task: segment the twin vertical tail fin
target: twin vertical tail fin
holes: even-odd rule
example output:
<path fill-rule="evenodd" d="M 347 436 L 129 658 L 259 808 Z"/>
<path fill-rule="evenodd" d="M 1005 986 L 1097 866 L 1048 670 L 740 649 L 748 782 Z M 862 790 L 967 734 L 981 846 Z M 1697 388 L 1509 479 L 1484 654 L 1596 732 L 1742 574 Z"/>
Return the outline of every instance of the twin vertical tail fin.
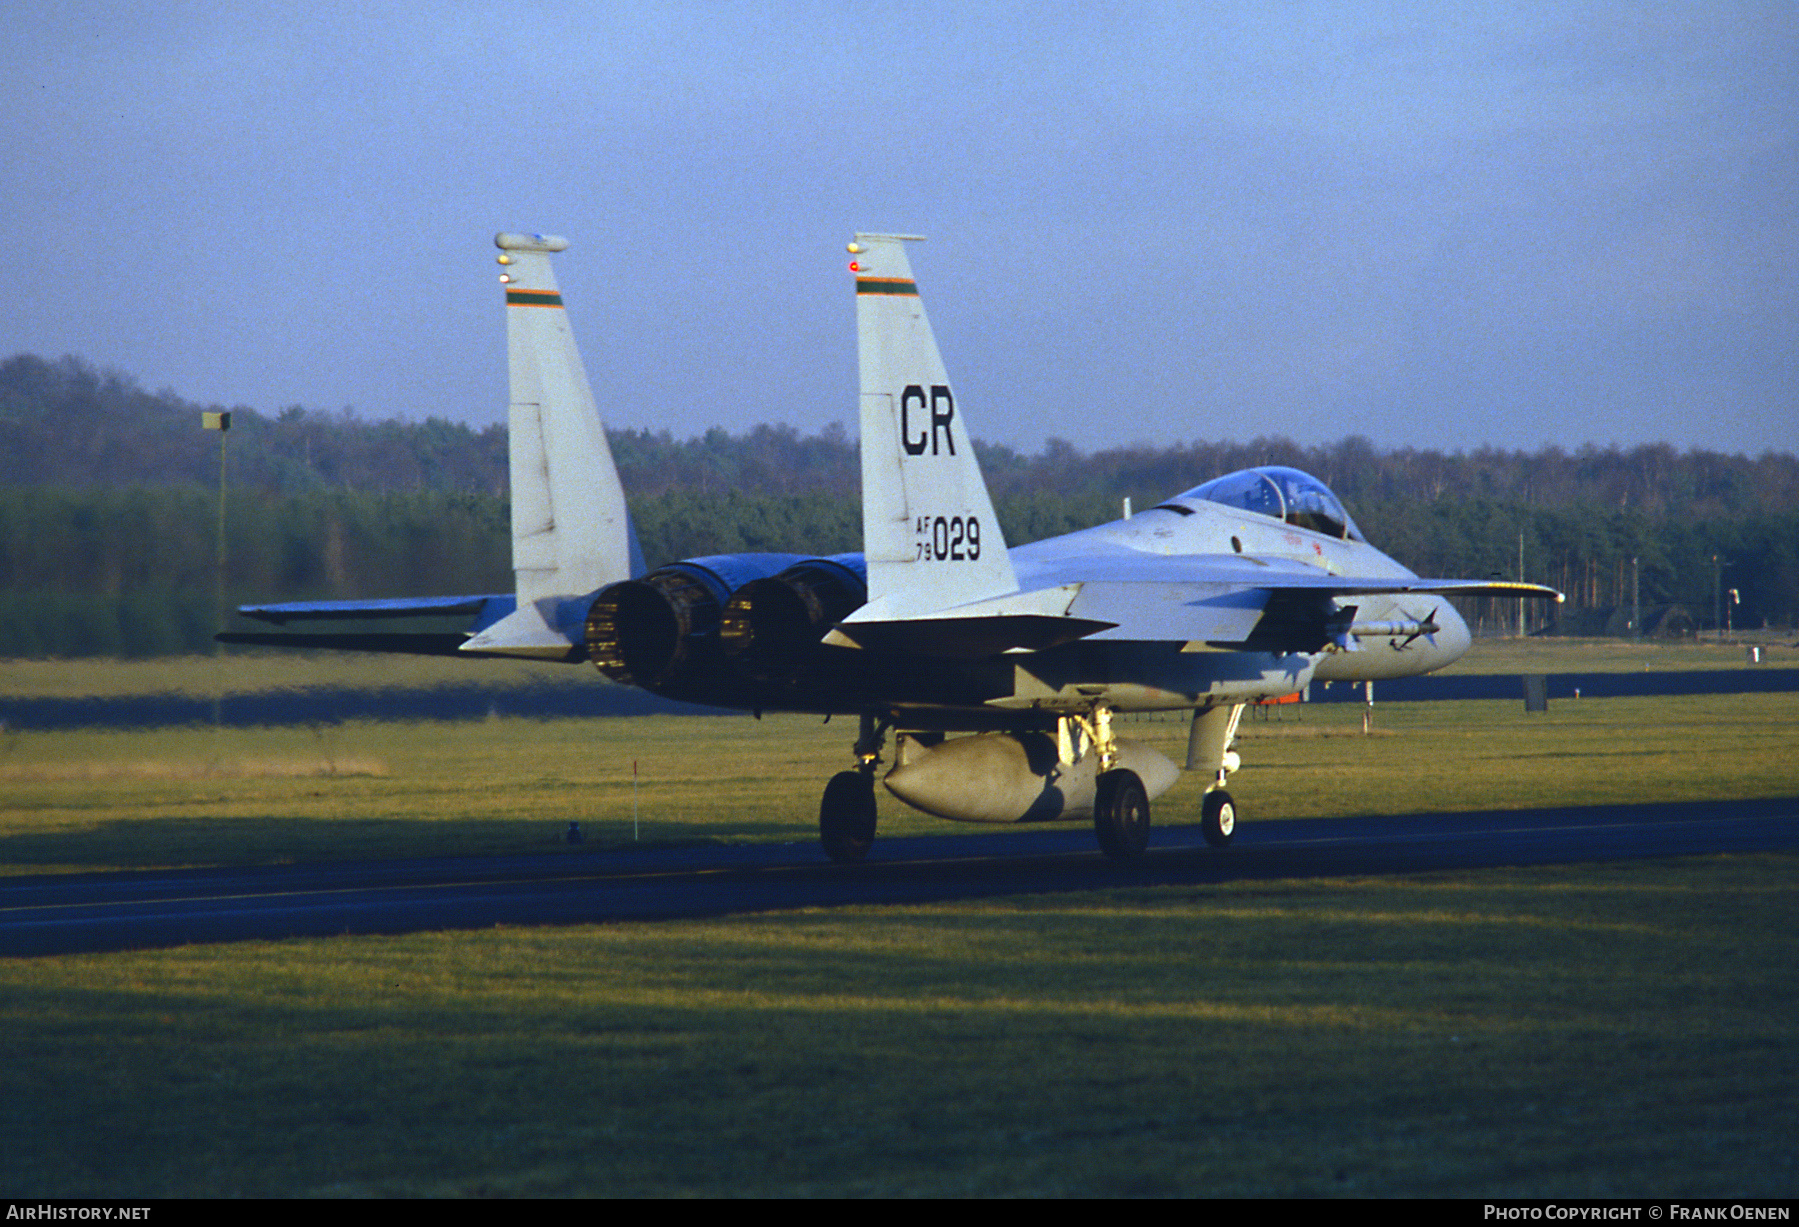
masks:
<path fill-rule="evenodd" d="M 566 238 L 502 232 L 495 239 L 505 284 L 510 385 L 510 467 L 512 547 L 517 603 L 515 612 L 471 638 L 464 646 L 471 651 L 560 658 L 575 650 L 585 610 L 574 610 L 575 601 L 611 583 L 641 574 L 645 569 L 610 449 L 551 267 L 551 255 L 568 247 Z"/>
<path fill-rule="evenodd" d="M 857 286 L 864 530 L 869 602 L 848 621 L 873 622 L 916 618 L 1018 591 L 1004 539 L 907 261 L 904 236 L 860 234 L 850 246 Z M 611 583 L 640 576 L 645 569 L 607 441 L 549 260 L 569 244 L 560 237 L 501 232 L 495 239 L 505 271 L 510 379 L 510 464 L 516 609 L 463 644 L 471 652 L 567 658 L 580 649 L 585 598 Z"/>
<path fill-rule="evenodd" d="M 919 616 L 1018 590 L 1004 539 L 913 278 L 903 244 L 914 236 L 859 234 L 849 248 L 856 280 L 860 377 L 860 423 L 865 551 L 870 601 L 851 621 L 876 621 Z"/>

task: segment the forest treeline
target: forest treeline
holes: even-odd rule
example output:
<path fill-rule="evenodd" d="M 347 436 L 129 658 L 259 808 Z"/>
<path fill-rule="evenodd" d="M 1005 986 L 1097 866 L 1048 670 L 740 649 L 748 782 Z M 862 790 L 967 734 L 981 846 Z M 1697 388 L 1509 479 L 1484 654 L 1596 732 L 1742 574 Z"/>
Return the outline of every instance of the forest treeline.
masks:
<path fill-rule="evenodd" d="M 1566 452 L 1382 450 L 1357 437 L 1309 447 L 1276 438 L 1083 452 L 1054 439 L 1037 455 L 976 443 L 1006 537 L 1014 545 L 1116 518 L 1126 496 L 1140 509 L 1227 470 L 1268 463 L 1289 464 L 1317 474 L 1341 495 L 1371 541 L 1424 574 L 1516 577 L 1521 535 L 1526 577 L 1570 593 L 1564 619 L 1594 630 L 1630 599 L 1634 558 L 1645 609 L 1676 605 L 1708 624 L 1719 590 L 1737 589 L 1736 625 L 1790 625 L 1799 619 L 1799 458 L 1779 452 L 1749 458 L 1656 445 Z M 0 363 L 0 655 L 145 655 L 205 648 L 216 625 L 219 435 L 200 429 L 201 406 L 76 360 L 20 355 Z M 227 602 L 510 591 L 506 432 L 435 419 L 410 423 L 290 407 L 271 414 L 236 407 L 228 436 Z M 609 436 L 650 562 L 740 550 L 844 551 L 860 548 L 860 466 L 854 439 L 836 424 L 810 436 L 780 425 L 676 439 L 666 432 L 614 431 Z"/>
<path fill-rule="evenodd" d="M 1707 519 L 1799 509 L 1799 456 L 1771 451 L 1756 457 L 1674 449 L 1666 444 L 1526 452 L 1489 448 L 1451 454 L 1425 449 L 1382 450 L 1353 435 L 1333 443 L 1304 447 L 1281 438 L 1122 447 L 1088 454 L 1054 438 L 1036 455 L 976 442 L 994 497 L 1048 493 L 1065 498 L 1158 500 L 1224 472 L 1259 464 L 1290 464 L 1320 476 L 1354 509 L 1378 502 L 1484 501 L 1547 508 L 1585 507 Z M 168 392 L 147 393 L 129 377 L 68 357 L 53 361 L 26 354 L 0 362 L 0 485 L 217 484 L 218 436 L 198 428 L 202 407 Z M 229 443 L 232 486 L 286 495 L 320 489 L 368 493 L 439 491 L 503 496 L 508 486 L 505 427 L 474 427 L 437 418 L 411 423 L 289 406 L 271 414 L 237 406 Z M 671 492 L 858 497 L 861 473 L 854 438 L 834 422 L 811 436 L 786 426 L 760 426 L 738 436 L 716 429 L 687 440 L 641 429 L 608 432 L 620 470 L 633 494 L 653 498 Z"/>

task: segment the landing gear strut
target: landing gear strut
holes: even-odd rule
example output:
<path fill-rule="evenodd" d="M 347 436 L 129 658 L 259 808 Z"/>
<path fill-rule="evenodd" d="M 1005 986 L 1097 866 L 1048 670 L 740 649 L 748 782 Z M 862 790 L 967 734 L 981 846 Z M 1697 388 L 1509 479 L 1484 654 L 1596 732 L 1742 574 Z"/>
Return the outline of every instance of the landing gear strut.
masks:
<path fill-rule="evenodd" d="M 1212 772 L 1213 780 L 1202 801 L 1201 822 L 1202 835 L 1210 846 L 1221 849 L 1232 840 L 1238 813 L 1234 800 L 1225 787 L 1228 775 L 1240 766 L 1239 756 L 1231 749 L 1246 705 L 1240 703 L 1195 709 L 1189 736 L 1187 768 Z"/>
<path fill-rule="evenodd" d="M 854 863 L 866 858 L 876 834 L 877 816 L 874 788 L 874 775 L 880 761 L 880 752 L 888 726 L 885 721 L 877 722 L 872 715 L 863 713 L 854 752 L 858 761 L 857 769 L 837 773 L 828 783 L 821 801 L 819 822 L 821 843 L 827 855 L 837 863 Z"/>
<path fill-rule="evenodd" d="M 1096 839 L 1104 855 L 1116 861 L 1128 861 L 1141 855 L 1148 846 L 1151 822 L 1149 798 L 1141 779 L 1133 770 L 1118 767 L 1118 745 L 1112 727 L 1110 707 L 1098 703 L 1089 713 L 1065 716 L 1057 723 L 1058 756 L 1067 765 L 1083 756 L 1077 742 L 1086 741 L 1086 751 L 1095 754 L 1097 768 L 1093 814 Z"/>

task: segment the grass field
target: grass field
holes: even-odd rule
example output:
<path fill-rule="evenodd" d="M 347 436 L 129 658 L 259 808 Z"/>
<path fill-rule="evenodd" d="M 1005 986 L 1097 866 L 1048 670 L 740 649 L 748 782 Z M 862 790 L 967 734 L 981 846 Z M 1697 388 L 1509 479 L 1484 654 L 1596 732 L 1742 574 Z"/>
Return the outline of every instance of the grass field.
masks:
<path fill-rule="evenodd" d="M 130 660 L 91 658 L 46 660 L 0 659 L 0 697 L 38 698 L 143 695 L 165 693 L 209 697 L 218 692 L 245 693 L 316 687 L 382 688 L 467 684 L 506 686 L 553 684 L 603 684 L 590 665 L 558 665 L 487 658 L 468 659 L 395 654 L 312 651 L 234 651 L 215 656 L 164 657 Z"/>
<path fill-rule="evenodd" d="M 243 693 L 311 687 L 426 687 L 460 682 L 492 686 L 559 684 L 590 686 L 604 684 L 590 665 L 556 665 L 519 661 L 312 651 L 243 651 L 212 657 L 168 657 L 137 660 L 90 658 L 55 660 L 0 660 L 0 698 L 122 696 L 172 693 L 206 697 L 220 691 Z M 1706 640 L 1632 641 L 1613 639 L 1480 639 L 1448 673 L 1534 673 L 1744 668 L 1747 643 L 1760 645 L 1766 667 L 1799 667 L 1799 643 L 1793 633 L 1751 632 L 1727 644 Z"/>
<path fill-rule="evenodd" d="M 1746 668 L 1749 646 L 1760 647 L 1760 667 L 1799 668 L 1799 637 L 1791 631 L 1746 632 L 1723 643 L 1709 638 L 1701 640 L 1647 640 L 1552 638 L 1476 640 L 1467 654 L 1443 672 L 1461 674 L 1614 672 L 1714 670 Z"/>
<path fill-rule="evenodd" d="M 0 1184 L 10 1196 L 1324 1195 L 1329 1196 L 1792 1197 L 1799 1121 L 1799 991 L 1791 974 L 1799 858 L 1758 856 L 1409 877 L 1118 890 L 919 907 L 839 909 L 719 920 L 260 943 L 0 964 L 0 1049 L 9 1091 L 0 1101 Z"/>
<path fill-rule="evenodd" d="M 579 822 L 590 846 L 644 841 L 812 840 L 823 781 L 848 765 L 853 723 L 772 715 L 758 722 L 747 717 L 389 723 L 363 722 L 308 728 L 0 733 L 0 872 L 18 874 L 119 868 L 535 851 L 558 848 L 569 821 Z M 1547 714 L 1528 715 L 1520 702 L 1399 703 L 1376 706 L 1374 735 L 1361 736 L 1361 708 L 1351 704 L 1292 705 L 1242 725 L 1244 769 L 1232 781 L 1246 820 L 1799 794 L 1799 694 L 1556 701 Z M 878 790 L 884 834 L 984 830 L 922 817 Z M 1185 753 L 1185 723 L 1174 718 L 1123 722 L 1123 733 L 1155 743 L 1178 762 Z M 1195 821 L 1202 780 L 1186 777 L 1156 807 L 1157 822 Z"/>
<path fill-rule="evenodd" d="M 1424 875 L 1110 890 L 931 906 L 822 910 L 699 921 L 286 941 L 0 962 L 0 1188 L 13 1197 L 460 1195 L 1168 1195 L 1792 1197 L 1799 1188 L 1799 988 L 1791 971 L 1799 914 L 1799 856 L 1763 855 Z M 8 873 L 551 848 L 572 819 L 595 841 L 629 842 L 634 758 L 644 840 L 811 839 L 820 783 L 847 762 L 849 724 L 769 718 L 530 721 L 0 736 L 0 859 Z M 1517 703 L 1381 704 L 1366 738 L 1355 705 L 1292 706 L 1244 727 L 1245 768 L 1233 786 L 1250 822 L 1302 816 L 1799 793 L 1799 695 L 1560 702 L 1532 717 Z M 887 801 L 883 832 L 969 830 L 906 813 Z M 1192 816 L 1197 781 L 1186 780 L 1157 807 L 1158 823 Z M 1179 755 L 1185 726 L 1173 720 L 1125 726 Z"/>

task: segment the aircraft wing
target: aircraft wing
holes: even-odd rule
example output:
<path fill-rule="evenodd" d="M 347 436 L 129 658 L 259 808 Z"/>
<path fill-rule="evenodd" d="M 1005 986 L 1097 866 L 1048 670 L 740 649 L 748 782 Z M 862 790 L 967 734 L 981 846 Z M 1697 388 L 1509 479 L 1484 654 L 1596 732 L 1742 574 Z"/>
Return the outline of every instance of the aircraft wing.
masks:
<path fill-rule="evenodd" d="M 505 300 L 509 373 L 509 460 L 514 593 L 389 599 L 308 601 L 242 606 L 238 614 L 275 625 L 467 616 L 472 620 L 464 630 L 433 633 L 385 633 L 347 626 L 324 633 L 228 632 L 216 637 L 232 644 L 521 658 L 571 662 L 586 658 L 583 623 L 596 591 L 644 572 L 644 563 L 602 423 L 551 266 L 551 256 L 568 248 L 567 240 L 556 236 L 503 232 L 495 236 Z"/>
<path fill-rule="evenodd" d="M 527 604 L 524 619 L 514 593 L 454 596 L 294 602 L 237 607 L 241 616 L 282 626 L 292 622 L 360 623 L 399 618 L 471 616 L 467 629 L 444 632 L 382 632 L 359 628 L 325 632 L 226 632 L 215 637 L 221 642 L 240 645 L 293 647 L 435 655 L 530 657 L 569 664 L 586 658 L 581 626 L 593 596 L 546 598 Z"/>
<path fill-rule="evenodd" d="M 418 598 L 314 601 L 239 606 L 238 615 L 283 627 L 292 622 L 362 622 L 402 618 L 472 616 L 474 630 L 430 632 L 386 632 L 365 630 L 310 632 L 224 632 L 215 637 L 221 642 L 245 646 L 264 646 L 429 655 L 490 655 L 468 646 L 475 631 L 492 625 L 516 609 L 513 593 Z"/>
<path fill-rule="evenodd" d="M 491 654 L 467 652 L 463 647 L 469 637 L 461 633 L 327 633 L 309 634 L 282 632 L 223 632 L 214 637 L 220 642 L 235 645 L 425 655 L 466 656 Z"/>
<path fill-rule="evenodd" d="M 1503 596 L 1563 600 L 1559 591 L 1539 585 L 1463 579 L 1337 576 L 1312 568 L 1247 570 L 1240 559 L 1221 560 L 1213 578 L 1200 578 L 1206 569 L 1192 560 L 1156 559 L 1154 568 L 1094 566 L 1093 571 L 1142 572 L 1142 577 L 1105 578 L 1058 585 L 916 615 L 892 617 L 868 605 L 835 627 L 826 644 L 957 658 L 1042 650 L 1079 639 L 1147 641 L 1271 651 L 1318 651 L 1333 643 L 1352 650 L 1355 634 L 1427 635 L 1436 629 L 1424 607 L 1410 620 L 1357 623 L 1355 598 L 1363 596 Z M 1178 580 L 1146 576 L 1172 571 L 1184 573 Z"/>
<path fill-rule="evenodd" d="M 513 594 L 480 595 L 358 600 L 309 601 L 239 606 L 237 612 L 242 616 L 279 625 L 292 621 L 361 620 L 432 616 L 478 615 L 486 611 L 491 602 L 513 602 Z"/>
<path fill-rule="evenodd" d="M 1315 652 L 1331 647 L 1356 651 L 1356 636 L 1413 636 L 1434 634 L 1436 601 L 1419 601 L 1409 616 L 1368 621 L 1357 618 L 1360 598 L 1398 596 L 1503 596 L 1563 600 L 1559 591 L 1537 585 L 1473 580 L 1285 574 L 1270 574 L 1249 585 L 1239 582 L 1206 583 L 1100 582 L 1086 584 L 1068 612 L 1073 616 L 1114 621 L 1118 625 L 1095 633 L 1092 638 L 1146 641 L 1182 641 L 1192 649 L 1202 646 L 1276 652 Z"/>

